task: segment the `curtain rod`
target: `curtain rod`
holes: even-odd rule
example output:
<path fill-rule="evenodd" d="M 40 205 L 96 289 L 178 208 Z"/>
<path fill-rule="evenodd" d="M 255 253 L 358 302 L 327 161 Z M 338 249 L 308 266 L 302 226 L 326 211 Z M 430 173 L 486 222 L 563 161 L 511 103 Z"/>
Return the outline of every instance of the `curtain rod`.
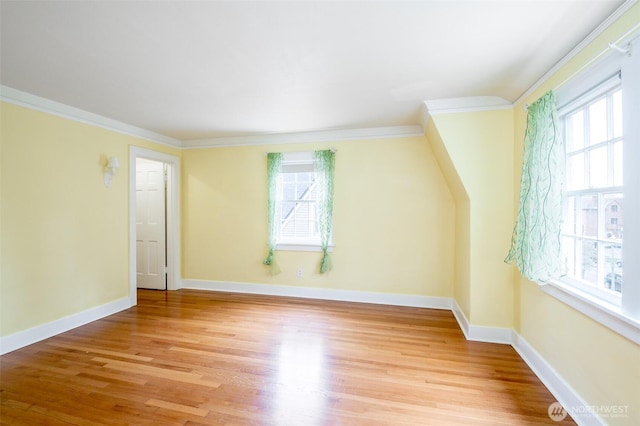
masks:
<path fill-rule="evenodd" d="M 633 37 L 622 47 L 618 45 L 638 30 L 640 29 L 640 24 L 637 24 L 629 30 L 615 41 L 608 43 L 607 47 L 601 52 L 561 82 L 554 87 L 555 91 L 567 83 L 594 63 L 601 59 L 601 57 L 611 50 L 615 50 L 623 54 L 630 55 L 631 53 L 632 42 L 637 38 L 637 35 Z"/>
<path fill-rule="evenodd" d="M 614 41 L 609 43 L 606 48 L 558 84 L 552 90 L 557 90 L 564 85 L 573 79 L 579 74 L 599 60 L 604 55 L 611 50 L 615 50 L 623 54 L 631 55 L 632 42 L 639 36 L 639 34 L 633 34 L 640 30 L 640 23 L 635 25 Z M 530 104 L 524 102 L 523 107 L 526 113 Z M 622 48 L 619 44 L 627 39 L 630 39 Z"/>

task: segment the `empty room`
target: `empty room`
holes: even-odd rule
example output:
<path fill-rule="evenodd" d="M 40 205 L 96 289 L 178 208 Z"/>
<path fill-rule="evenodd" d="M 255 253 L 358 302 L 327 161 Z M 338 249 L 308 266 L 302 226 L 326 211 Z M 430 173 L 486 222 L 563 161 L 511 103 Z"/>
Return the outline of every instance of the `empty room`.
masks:
<path fill-rule="evenodd" d="M 640 425 L 640 17 L 638 0 L 484 1 L 0 1 L 0 425 L 532 425 L 537 424 Z"/>

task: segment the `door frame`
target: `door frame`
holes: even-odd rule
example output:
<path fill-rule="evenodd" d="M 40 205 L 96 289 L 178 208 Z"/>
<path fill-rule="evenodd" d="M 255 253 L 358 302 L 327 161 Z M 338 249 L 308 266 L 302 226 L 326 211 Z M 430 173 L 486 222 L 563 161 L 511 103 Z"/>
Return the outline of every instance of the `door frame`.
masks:
<path fill-rule="evenodd" d="M 180 159 L 175 156 L 130 145 L 129 156 L 129 274 L 130 302 L 131 306 L 137 305 L 136 253 L 136 158 L 142 158 L 162 162 L 167 165 L 166 218 L 166 223 L 167 290 L 176 290 L 181 287 L 180 268 Z"/>

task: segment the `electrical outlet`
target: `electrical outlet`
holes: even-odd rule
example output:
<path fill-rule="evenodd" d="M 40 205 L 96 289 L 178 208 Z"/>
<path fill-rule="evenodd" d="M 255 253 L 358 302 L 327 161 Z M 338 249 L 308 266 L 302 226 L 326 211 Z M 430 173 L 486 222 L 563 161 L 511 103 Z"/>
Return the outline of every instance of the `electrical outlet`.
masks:
<path fill-rule="evenodd" d="M 297 272 L 297 276 L 299 277 L 303 277 L 303 272 L 302 268 L 298 268 Z"/>

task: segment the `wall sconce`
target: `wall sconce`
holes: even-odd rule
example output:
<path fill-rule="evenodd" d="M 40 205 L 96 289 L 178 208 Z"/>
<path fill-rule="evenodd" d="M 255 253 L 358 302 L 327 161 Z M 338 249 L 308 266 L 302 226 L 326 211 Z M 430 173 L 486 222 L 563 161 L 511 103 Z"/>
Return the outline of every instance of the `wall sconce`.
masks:
<path fill-rule="evenodd" d="M 104 180 L 105 187 L 109 188 L 111 185 L 112 179 L 116 172 L 120 167 L 119 161 L 117 157 L 109 157 L 108 163 L 105 167 Z"/>

